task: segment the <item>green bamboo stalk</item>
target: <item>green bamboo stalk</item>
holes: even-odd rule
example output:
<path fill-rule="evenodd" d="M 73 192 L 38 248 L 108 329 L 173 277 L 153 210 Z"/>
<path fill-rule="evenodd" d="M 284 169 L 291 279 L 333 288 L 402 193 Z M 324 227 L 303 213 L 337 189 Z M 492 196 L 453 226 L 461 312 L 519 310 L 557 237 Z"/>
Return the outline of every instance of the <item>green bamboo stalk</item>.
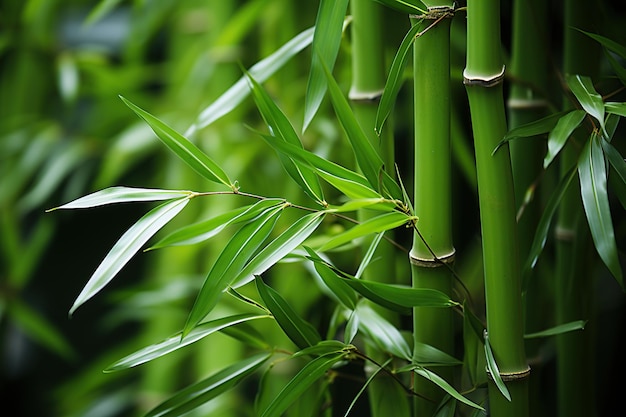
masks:
<path fill-rule="evenodd" d="M 421 235 L 415 234 L 410 256 L 413 288 L 431 288 L 452 295 L 452 274 L 446 264 L 452 265 L 455 253 L 452 239 L 450 123 L 450 27 L 453 8 L 452 1 L 433 1 L 427 15 L 413 18 L 413 24 L 420 24 L 422 35 L 414 42 L 414 79 L 415 135 L 414 210 L 419 219 L 418 228 Z M 454 354 L 452 310 L 421 307 L 416 307 L 413 314 L 415 344 L 429 344 L 449 354 Z M 415 397 L 415 416 L 432 416 L 445 393 L 423 378 L 416 378 L 415 389 L 422 397 Z M 437 372 L 452 383 L 452 368 L 444 369 L 440 368 Z"/>
<path fill-rule="evenodd" d="M 352 47 L 352 82 L 349 96 L 355 116 L 364 131 L 384 162 L 386 170 L 392 174 L 395 166 L 393 131 L 388 127 L 378 136 L 375 131 L 375 123 L 379 100 L 385 85 L 386 78 L 384 53 L 383 18 L 383 8 L 370 0 L 354 0 L 350 3 L 352 19 L 351 27 Z M 403 391 L 390 377 L 382 372 L 368 386 L 368 396 L 372 417 L 382 417 L 399 412 L 408 416 L 409 406 Z M 395 249 L 387 241 L 381 241 L 374 256 L 378 259 L 367 267 L 363 275 L 363 279 L 394 284 L 396 278 L 395 257 Z M 371 304 L 374 308 L 392 322 L 399 323 L 397 315 Z M 368 346 L 368 356 L 384 361 L 384 354 L 377 352 L 375 346 Z M 357 213 L 361 222 L 372 216 L 369 212 L 363 210 Z M 372 239 L 369 239 L 362 244 L 365 249 Z"/>
<path fill-rule="evenodd" d="M 555 233 L 556 243 L 556 316 L 559 323 L 580 319 L 591 319 L 592 309 L 590 304 L 592 289 L 588 265 L 585 261 L 590 239 L 581 202 L 579 182 L 575 180 L 566 192 L 560 205 Z M 595 416 L 595 395 L 593 350 L 592 341 L 593 323 L 583 332 L 573 332 L 557 336 L 557 407 L 559 416 Z M 589 2 L 569 0 L 564 4 L 564 42 L 563 73 L 568 74 L 578 74 L 592 77 L 598 73 L 599 50 L 595 42 L 573 28 L 594 31 L 594 7 L 590 7 Z M 579 149 L 570 140 L 562 152 L 560 162 L 561 176 L 577 164 Z M 571 107 L 571 103 L 566 99 L 564 107 Z"/>
<path fill-rule="evenodd" d="M 467 22 L 468 30 L 466 67 L 464 76 L 470 107 L 475 147 L 482 236 L 487 322 L 487 328 L 491 346 L 501 376 L 511 394 L 511 401 L 506 400 L 492 381 L 489 385 L 490 410 L 494 417 L 528 416 L 528 384 L 529 368 L 526 361 L 523 336 L 520 274 L 515 203 L 509 147 L 502 147 L 494 154 L 496 146 L 507 131 L 505 118 L 502 85 L 504 70 L 500 49 L 500 5 L 498 0 L 467 0 Z"/>

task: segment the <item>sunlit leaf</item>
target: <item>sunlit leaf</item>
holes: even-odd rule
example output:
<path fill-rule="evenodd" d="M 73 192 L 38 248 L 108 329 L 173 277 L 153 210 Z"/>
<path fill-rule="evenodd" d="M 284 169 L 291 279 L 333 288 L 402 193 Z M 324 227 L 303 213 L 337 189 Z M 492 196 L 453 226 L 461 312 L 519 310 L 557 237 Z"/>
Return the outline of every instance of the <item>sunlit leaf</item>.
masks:
<path fill-rule="evenodd" d="M 487 367 L 489 371 L 491 377 L 498 389 L 507 400 L 511 402 L 511 397 L 509 392 L 500 375 L 499 369 L 497 365 L 496 361 L 491 348 L 487 331 L 484 331 L 484 346 L 486 359 L 487 363 Z"/>
<path fill-rule="evenodd" d="M 411 361 L 412 357 L 411 349 L 397 328 L 393 325 L 383 318 L 370 307 L 364 303 L 360 303 L 355 310 L 359 320 L 359 329 L 373 342 L 382 350 L 392 354 L 400 358 Z"/>
<path fill-rule="evenodd" d="M 244 379 L 257 370 L 271 357 L 271 354 L 265 353 L 259 353 L 234 364 L 215 373 L 209 377 L 182 390 L 149 412 L 145 417 L 169 417 L 180 416 L 200 406 L 234 387 Z"/>
<path fill-rule="evenodd" d="M 351 212 L 363 209 L 370 209 L 380 211 L 393 211 L 397 204 L 397 202 L 382 198 L 366 198 L 360 199 L 350 200 L 339 206 L 329 205 L 326 210 L 327 212 L 338 213 Z"/>
<path fill-rule="evenodd" d="M 605 111 L 602 96 L 596 91 L 590 78 L 585 76 L 575 75 L 568 75 L 566 78 L 567 83 L 573 93 L 585 111 L 598 121 L 603 130 L 605 121 L 604 119 Z"/>
<path fill-rule="evenodd" d="M 341 40 L 343 25 L 348 3 L 348 0 L 321 0 L 319 6 L 316 21 L 313 42 L 313 53 L 304 106 L 304 119 L 303 130 L 306 130 L 316 113 L 321 103 L 327 88 L 326 78 L 324 74 L 323 65 L 332 70 L 338 53 Z"/>
<path fill-rule="evenodd" d="M 321 251 L 326 251 L 350 242 L 353 240 L 366 235 L 378 233 L 398 227 L 416 219 L 400 212 L 394 211 L 395 212 L 384 213 L 378 216 L 370 218 L 363 222 L 331 238 L 318 249 Z"/>
<path fill-rule="evenodd" d="M 299 246 L 315 231 L 322 221 L 324 217 L 324 212 L 315 212 L 302 217 L 295 222 L 260 251 L 243 269 L 236 277 L 232 286 L 237 288 L 253 280 L 255 275 L 259 275 L 263 273 Z"/>
<path fill-rule="evenodd" d="M 435 373 L 425 368 L 421 367 L 414 368 L 415 373 L 432 382 L 438 386 L 442 389 L 448 394 L 457 400 L 469 406 L 477 409 L 484 410 L 484 408 L 477 404 L 471 401 L 462 395 L 444 379 Z"/>
<path fill-rule="evenodd" d="M 525 339 L 539 338 L 551 336 L 558 335 L 573 331 L 583 330 L 587 322 L 588 321 L 583 320 L 575 321 L 559 325 L 545 330 L 524 335 Z"/>
<path fill-rule="evenodd" d="M 212 334 L 230 327 L 252 320 L 272 317 L 268 315 L 260 315 L 246 313 L 222 318 L 202 323 L 194 328 L 186 337 L 181 339 L 181 332 L 161 342 L 143 348 L 117 361 L 106 369 L 105 372 L 113 372 L 137 366 L 164 356 L 170 353 L 190 345 Z"/>
<path fill-rule="evenodd" d="M 300 33 L 269 56 L 260 61 L 248 70 L 249 74 L 260 83 L 266 80 L 282 67 L 294 56 L 311 44 L 313 40 L 314 28 L 309 28 Z M 208 107 L 202 111 L 194 125 L 189 128 L 184 136 L 191 136 L 198 130 L 204 128 L 233 110 L 249 95 L 250 91 L 247 82 L 246 76 L 242 76 L 239 80 Z"/>
<path fill-rule="evenodd" d="M 70 316 L 81 305 L 92 297 L 108 284 L 126 264 L 142 247 L 153 235 L 172 219 L 188 204 L 190 198 L 182 198 L 166 202 L 152 210 L 144 216 L 123 234 L 103 260 L 89 280 L 75 301 L 70 311 Z"/>
<path fill-rule="evenodd" d="M 220 183 L 230 188 L 235 187 L 222 168 L 218 165 L 195 145 L 186 138 L 163 122 L 123 97 L 120 96 L 124 103 L 140 117 L 147 122 L 161 141 L 173 152 L 199 174 L 208 180 Z"/>
<path fill-rule="evenodd" d="M 230 285 L 248 261 L 267 238 L 273 229 L 278 218 L 282 212 L 283 206 L 269 208 L 252 222 L 248 223 L 235 233 L 221 253 L 208 274 L 191 310 L 183 330 L 183 337 L 187 337 L 189 333 L 217 304 L 222 294 Z"/>
<path fill-rule="evenodd" d="M 548 150 L 543 163 L 544 169 L 547 168 L 563 147 L 568 139 L 583 120 L 586 114 L 583 110 L 574 110 L 560 118 L 556 125 L 549 134 L 548 141 Z"/>
<path fill-rule="evenodd" d="M 128 202 L 140 202 L 155 201 L 175 199 L 192 195 L 192 191 L 151 189 L 123 187 L 117 186 L 98 191 L 47 211 L 51 211 L 59 209 L 74 209 L 98 207 L 104 205 Z"/>
<path fill-rule="evenodd" d="M 585 145 L 578 161 L 578 168 L 583 205 L 596 249 L 601 258 L 611 273 L 623 288 L 623 281 L 622 272 L 619 261 L 607 191 L 607 169 L 600 141 L 604 139 L 593 133 Z"/>
<path fill-rule="evenodd" d="M 402 85 L 403 77 L 403 73 L 412 50 L 412 46 L 415 40 L 421 26 L 417 24 L 413 24 L 405 36 L 394 57 L 377 111 L 375 126 L 376 133 L 380 135 L 383 125 L 391 112 L 398 94 Z"/>
<path fill-rule="evenodd" d="M 288 337 L 301 349 L 315 345 L 321 341 L 321 337 L 312 325 L 300 317 L 278 292 L 264 283 L 260 277 L 257 277 L 256 282 L 258 291 L 266 306 L 272 313 L 278 324 Z"/>
<path fill-rule="evenodd" d="M 331 353 L 331 354 L 320 356 L 307 363 L 287 384 L 276 396 L 272 402 L 261 412 L 259 413 L 260 417 L 280 417 L 287 409 L 292 404 L 319 379 L 322 378 L 329 369 L 343 358 L 344 353 Z"/>
<path fill-rule="evenodd" d="M 355 278 L 361 278 L 368 265 L 371 263 L 377 248 L 379 244 L 382 240 L 384 236 L 384 232 L 377 234 L 372 240 L 362 259 L 358 269 L 355 274 Z"/>

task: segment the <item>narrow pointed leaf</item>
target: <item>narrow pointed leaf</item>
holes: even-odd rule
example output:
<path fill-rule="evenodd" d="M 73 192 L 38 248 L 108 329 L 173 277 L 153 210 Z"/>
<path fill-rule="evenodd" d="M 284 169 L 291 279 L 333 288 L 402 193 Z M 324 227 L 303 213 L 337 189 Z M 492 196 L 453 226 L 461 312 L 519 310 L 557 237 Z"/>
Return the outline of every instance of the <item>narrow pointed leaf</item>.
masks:
<path fill-rule="evenodd" d="M 315 212 L 300 218 L 259 252 L 243 269 L 234 280 L 233 288 L 237 288 L 253 280 L 255 275 L 259 275 L 263 273 L 302 244 L 317 228 L 323 220 L 324 212 Z"/>
<path fill-rule="evenodd" d="M 173 152 L 199 174 L 208 180 L 220 183 L 230 188 L 235 187 L 227 175 L 215 162 L 195 145 L 186 138 L 163 122 L 126 99 L 120 96 L 124 103 L 140 117 L 145 120 L 155 133 L 160 140 Z"/>
<path fill-rule="evenodd" d="M 425 368 L 419 367 L 414 370 L 414 372 L 426 379 L 432 382 L 438 386 L 442 389 L 448 394 L 459 401 L 469 406 L 477 409 L 484 410 L 484 408 L 468 399 L 462 395 L 447 382 L 441 377 L 435 373 Z"/>
<path fill-rule="evenodd" d="M 252 326 L 246 323 L 240 323 L 238 325 L 224 328 L 220 330 L 220 332 L 229 336 L 246 345 L 255 349 L 267 350 L 271 350 L 272 346 L 268 342 L 263 334 Z"/>
<path fill-rule="evenodd" d="M 373 342 L 381 349 L 398 357 L 411 362 L 412 356 L 411 349 L 397 328 L 382 317 L 370 307 L 364 303 L 360 303 L 355 311 L 358 316 L 359 328 Z"/>
<path fill-rule="evenodd" d="M 337 213 L 354 212 L 361 209 L 370 209 L 380 211 L 385 211 L 389 212 L 394 210 L 397 206 L 397 202 L 382 198 L 369 198 L 363 199 L 350 200 L 339 206 L 329 205 L 326 211 L 328 212 Z"/>
<path fill-rule="evenodd" d="M 609 50 L 614 52 L 622 58 L 626 59 L 626 47 L 610 39 L 603 36 L 597 34 L 584 31 L 577 29 L 581 32 L 590 37 L 598 42 L 603 46 Z"/>
<path fill-rule="evenodd" d="M 344 352 L 347 352 L 351 350 L 354 350 L 354 346 L 349 345 L 337 340 L 323 340 L 316 344 L 316 345 L 305 348 L 299 351 L 292 355 L 292 358 L 300 357 L 305 356 L 322 356 Z"/>
<path fill-rule="evenodd" d="M 511 140 L 517 138 L 538 136 L 549 132 L 554 129 L 558 122 L 566 113 L 565 112 L 561 112 L 543 118 L 534 122 L 528 123 L 508 131 L 502 140 L 498 144 L 492 153 L 495 153 L 499 147 Z"/>
<path fill-rule="evenodd" d="M 287 409 L 291 405 L 295 402 L 317 381 L 323 377 L 328 370 L 346 355 L 343 353 L 334 353 L 322 356 L 314 359 L 306 364 L 287 384 L 277 395 L 273 401 L 260 413 L 260 417 L 280 417 Z"/>
<path fill-rule="evenodd" d="M 312 325 L 300 317 L 278 292 L 264 283 L 261 278 L 257 276 L 256 283 L 257 289 L 266 306 L 272 313 L 278 324 L 288 337 L 301 349 L 315 345 L 321 341 L 321 337 Z"/>
<path fill-rule="evenodd" d="M 605 109 L 607 113 L 614 114 L 624 117 L 626 117 L 626 102 L 620 102 L 622 103 L 614 102 L 608 102 L 606 103 L 605 104 Z"/>
<path fill-rule="evenodd" d="M 405 67 L 412 50 L 412 46 L 422 25 L 412 25 L 404 38 L 394 57 L 377 111 L 375 125 L 375 129 L 378 135 L 382 132 L 382 128 L 392 109 L 403 82 L 403 75 Z"/>
<path fill-rule="evenodd" d="M 545 330 L 524 335 L 525 339 L 539 338 L 551 336 L 558 335 L 573 331 L 580 330 L 584 330 L 587 321 L 583 320 L 575 321 L 559 325 Z"/>
<path fill-rule="evenodd" d="M 416 219 L 400 212 L 394 211 L 395 212 L 385 213 L 369 219 L 351 228 L 344 232 L 332 237 L 323 245 L 318 249 L 321 251 L 326 251 L 337 247 L 369 234 L 378 233 L 398 227 Z"/>
<path fill-rule="evenodd" d="M 202 323 L 193 329 L 185 338 L 181 339 L 181 332 L 159 343 L 145 347 L 117 361 L 108 367 L 104 372 L 113 372 L 137 366 L 164 356 L 170 353 L 190 345 L 212 334 L 230 327 L 253 320 L 272 317 L 268 315 L 260 315 L 246 313 L 222 318 Z"/>
<path fill-rule="evenodd" d="M 61 209 L 72 209 L 89 208 L 112 204 L 128 202 L 140 202 L 157 201 L 175 199 L 192 195 L 192 191 L 149 189 L 124 187 L 118 186 L 104 189 L 80 198 L 53 209 L 47 210 L 50 211 Z"/>
<path fill-rule="evenodd" d="M 499 369 L 492 351 L 489 340 L 487 330 L 484 333 L 484 346 L 487 363 L 487 367 L 492 378 L 495 384 L 504 397 L 509 401 L 511 401 L 511 397 L 509 392 L 500 375 Z"/>
<path fill-rule="evenodd" d="M 98 267 L 75 301 L 70 311 L 70 316 L 81 305 L 97 293 L 112 280 L 123 267 L 142 247 L 152 236 L 179 213 L 189 202 L 189 198 L 183 198 L 167 202 L 155 208 L 145 215 L 127 231 L 123 235 L 116 243 Z"/>
<path fill-rule="evenodd" d="M 304 119 L 303 130 L 306 130 L 316 113 L 321 103 L 327 88 L 326 79 L 324 74 L 323 65 L 332 70 L 333 69 L 341 41 L 343 25 L 348 5 L 348 0 L 321 0 L 316 20 L 313 42 L 313 53 L 304 106 Z"/>
<path fill-rule="evenodd" d="M 200 406 L 223 393 L 233 388 L 244 379 L 259 369 L 272 355 L 268 353 L 259 353 L 234 364 L 215 373 L 209 377 L 182 390 L 177 393 L 172 397 L 149 412 L 145 417 L 169 417 L 180 416 Z"/>
<path fill-rule="evenodd" d="M 259 82 L 263 82 L 275 73 L 287 63 L 290 59 L 312 43 L 314 32 L 314 28 L 308 28 L 294 37 L 275 52 L 257 63 L 248 70 L 249 74 Z M 201 112 L 195 124 L 190 127 L 185 134 L 185 136 L 191 136 L 198 130 L 204 128 L 235 109 L 249 94 L 250 90 L 248 86 L 246 76 L 242 76 L 239 80 L 215 101 Z"/>
<path fill-rule="evenodd" d="M 305 247 L 305 248 L 309 255 L 309 259 L 313 261 L 315 270 L 331 292 L 332 294 L 342 305 L 351 310 L 355 308 L 358 300 L 354 290 L 347 285 L 344 279 L 340 278 L 333 268 L 317 255 L 311 248 Z"/>
<path fill-rule="evenodd" d="M 377 248 L 379 244 L 382 240 L 384 236 L 384 232 L 383 232 L 376 235 L 372 240 L 369 246 L 362 259 L 358 269 L 355 274 L 355 278 L 361 278 L 368 265 L 371 263 Z"/>
<path fill-rule="evenodd" d="M 419 14 L 426 13 L 427 7 L 421 1 L 405 0 L 374 0 L 377 2 L 398 11 L 411 14 Z"/>
<path fill-rule="evenodd" d="M 601 258 L 611 273 L 623 287 L 622 271 L 619 262 L 607 191 L 607 170 L 601 143 L 602 138 L 593 133 L 582 151 L 578 164 L 578 169 L 584 209 L 596 249 Z"/>
<path fill-rule="evenodd" d="M 626 184 L 626 162 L 614 146 L 606 140 L 602 140 L 602 147 L 607 158 L 610 164 L 618 175 L 622 183 Z"/>
<path fill-rule="evenodd" d="M 590 78 L 588 77 L 577 75 L 570 75 L 566 77 L 567 84 L 585 111 L 594 118 L 596 119 L 604 131 L 604 114 L 605 112 L 603 100 L 601 95 L 597 93 Z"/>
<path fill-rule="evenodd" d="M 548 139 L 548 151 L 544 159 L 544 164 L 543 162 L 544 169 L 547 168 L 563 147 L 568 139 L 583 120 L 586 114 L 583 110 L 574 110 L 560 118 L 553 130 L 550 133 Z"/>
<path fill-rule="evenodd" d="M 416 343 L 413 349 L 413 362 L 423 366 L 454 366 L 461 365 L 463 362 L 457 359 L 449 354 L 438 349 L 433 346 L 423 343 Z"/>
<path fill-rule="evenodd" d="M 270 234 L 278 218 L 282 212 L 283 207 L 269 208 L 253 221 L 243 226 L 231 239 L 221 253 L 210 271 L 196 299 L 183 330 L 183 337 L 187 337 L 189 333 L 217 304 L 222 294 L 230 285 L 245 265 Z"/>

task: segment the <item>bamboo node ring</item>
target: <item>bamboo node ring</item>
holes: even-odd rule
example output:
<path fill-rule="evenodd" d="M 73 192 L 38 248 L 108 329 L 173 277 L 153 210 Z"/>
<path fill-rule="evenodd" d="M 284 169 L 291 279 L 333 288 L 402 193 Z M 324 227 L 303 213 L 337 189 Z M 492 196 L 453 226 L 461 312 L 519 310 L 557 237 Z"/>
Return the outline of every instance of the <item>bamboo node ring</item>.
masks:
<path fill-rule="evenodd" d="M 505 66 L 503 65 L 500 73 L 488 76 L 472 75 L 468 74 L 467 69 L 463 72 L 463 83 L 468 86 L 492 87 L 498 85 L 502 83 L 504 79 L 505 70 Z"/>
<path fill-rule="evenodd" d="M 451 6 L 432 6 L 428 7 L 427 12 L 423 14 L 418 15 L 414 14 L 409 15 L 409 18 L 416 19 L 421 19 L 436 20 L 446 18 L 451 18 L 454 16 L 456 8 L 456 3 Z"/>
<path fill-rule="evenodd" d="M 521 380 L 529 377 L 531 372 L 530 366 L 527 366 L 527 369 L 521 371 L 511 372 L 500 372 L 499 374 L 503 382 L 505 382 Z M 493 377 L 491 373 L 488 368 L 486 368 L 487 376 L 493 381 Z"/>
<path fill-rule="evenodd" d="M 383 94 L 383 90 L 373 91 L 355 91 L 351 90 L 348 95 L 349 100 L 353 102 L 363 102 L 372 103 L 379 102 Z"/>
<path fill-rule="evenodd" d="M 432 258 L 422 258 L 409 254 L 410 263 L 417 266 L 429 268 L 434 268 L 442 266 L 446 264 L 450 264 L 454 263 L 455 257 L 455 249 L 451 253 L 440 257 Z"/>

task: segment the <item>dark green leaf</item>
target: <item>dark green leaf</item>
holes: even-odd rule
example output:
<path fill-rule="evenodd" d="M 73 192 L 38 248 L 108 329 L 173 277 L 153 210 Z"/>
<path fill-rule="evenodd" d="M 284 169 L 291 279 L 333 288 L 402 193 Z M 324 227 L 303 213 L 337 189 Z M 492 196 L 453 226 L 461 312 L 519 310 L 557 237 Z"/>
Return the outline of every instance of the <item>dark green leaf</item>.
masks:
<path fill-rule="evenodd" d="M 260 417 L 280 417 L 287 409 L 294 402 L 318 380 L 324 376 L 329 369 L 343 358 L 344 353 L 334 354 L 334 353 L 318 357 L 307 363 L 288 383 L 279 393 L 271 403 L 260 413 Z"/>
<path fill-rule="evenodd" d="M 323 340 L 316 344 L 316 345 L 305 348 L 295 353 L 292 357 L 297 357 L 310 355 L 313 356 L 324 356 L 329 354 L 346 352 L 354 350 L 354 346 L 349 345 L 337 340 Z"/>
<path fill-rule="evenodd" d="M 258 354 L 236 363 L 212 375 L 206 379 L 192 385 L 178 392 L 172 397 L 149 412 L 145 417 L 169 417 L 180 416 L 200 406 L 234 387 L 245 378 L 260 368 L 272 355 L 264 352 Z"/>
<path fill-rule="evenodd" d="M 511 397 L 509 392 L 500 375 L 499 369 L 496 362 L 490 345 L 487 331 L 485 329 L 484 336 L 484 346 L 486 359 L 487 363 L 487 367 L 492 378 L 495 384 L 504 397 L 509 401 L 511 401 Z"/>
<path fill-rule="evenodd" d="M 516 138 L 527 137 L 532 137 L 548 133 L 555 127 L 560 119 L 567 113 L 561 112 L 548 116 L 536 121 L 520 126 L 509 131 L 493 150 L 494 155 L 499 147 L 511 140 Z"/>
<path fill-rule="evenodd" d="M 123 97 L 120 96 L 124 103 L 138 115 L 147 122 L 161 141 L 173 152 L 199 174 L 208 180 L 220 183 L 232 189 L 236 188 L 223 170 L 209 157 L 203 152 L 193 143 L 163 122 L 144 110 L 135 105 Z"/>
<path fill-rule="evenodd" d="M 356 307 L 357 299 L 355 292 L 346 284 L 345 280 L 340 278 L 333 268 L 318 256 L 311 248 L 305 247 L 306 250 L 309 254 L 310 259 L 314 262 L 314 267 L 319 276 L 328 288 L 333 296 L 343 305 L 348 309 L 352 310 Z"/>
<path fill-rule="evenodd" d="M 245 265 L 270 234 L 278 218 L 282 212 L 284 206 L 268 208 L 253 221 L 243 226 L 231 239 L 221 253 L 207 276 L 191 310 L 183 331 L 184 338 L 217 304 L 223 292 L 229 287 Z"/>
<path fill-rule="evenodd" d="M 415 343 L 413 351 L 413 362 L 423 366 L 452 366 L 461 365 L 462 362 L 450 355 L 430 345 L 423 343 Z"/>
<path fill-rule="evenodd" d="M 626 184 L 626 162 L 617 150 L 612 144 L 605 140 L 601 140 L 602 147 L 607 158 L 610 164 L 618 175 L 622 183 Z"/>
<path fill-rule="evenodd" d="M 566 78 L 567 83 L 571 90 L 578 100 L 584 110 L 590 115 L 597 120 L 604 131 L 604 116 L 605 112 L 603 100 L 601 95 L 597 93 L 590 78 L 585 76 L 575 75 L 568 75 Z"/>
<path fill-rule="evenodd" d="M 104 372 L 113 372 L 137 366 L 147 362 L 161 357 L 198 341 L 212 334 L 238 324 L 252 320 L 272 317 L 268 315 L 259 315 L 248 313 L 241 314 L 222 318 L 202 323 L 193 329 L 185 338 L 181 339 L 181 332 L 161 342 L 141 349 L 121 359 L 108 367 Z"/>
<path fill-rule="evenodd" d="M 167 200 L 190 196 L 194 193 L 190 191 L 134 188 L 117 186 L 98 191 L 47 211 L 51 211 L 59 209 L 72 209 L 89 208 L 112 204 L 128 202 L 141 202 Z"/>
<path fill-rule="evenodd" d="M 341 40 L 343 25 L 348 3 L 348 0 L 321 0 L 319 6 L 315 27 L 315 31 L 313 41 L 313 53 L 304 106 L 304 119 L 303 130 L 306 130 L 316 113 L 321 103 L 327 88 L 326 79 L 324 75 L 323 65 L 332 70 L 338 53 Z"/>
<path fill-rule="evenodd" d="M 355 311 L 358 316 L 359 328 L 373 342 L 382 350 L 405 360 L 411 361 L 412 357 L 411 349 L 397 328 L 382 317 L 366 304 L 360 302 Z"/>
<path fill-rule="evenodd" d="M 145 215 L 123 234 L 103 260 L 89 280 L 75 301 L 70 311 L 70 316 L 81 305 L 97 293 L 112 280 L 123 267 L 141 248 L 152 236 L 179 213 L 190 202 L 189 198 L 181 198 L 164 203 L 152 210 Z"/>
<path fill-rule="evenodd" d="M 623 287 L 622 271 L 619 262 L 607 191 L 607 169 L 600 141 L 604 139 L 593 133 L 585 145 L 578 161 L 578 167 L 583 205 L 596 249 L 601 258 L 611 273 Z"/>
<path fill-rule="evenodd" d="M 597 34 L 584 31 L 577 29 L 581 32 L 590 37 L 598 42 L 603 46 L 609 50 L 614 52 L 626 60 L 626 47 L 625 47 L 619 43 L 605 37 Z"/>
<path fill-rule="evenodd" d="M 422 14 L 427 12 L 427 7 L 421 1 L 405 0 L 374 0 L 393 9 L 402 12 L 412 14 Z"/>
<path fill-rule="evenodd" d="M 267 342 L 265 337 L 257 330 L 252 326 L 246 323 L 241 323 L 234 326 L 224 328 L 219 331 L 255 349 L 269 350 L 273 347 Z"/>
<path fill-rule="evenodd" d="M 525 339 L 539 338 L 557 335 L 573 331 L 579 330 L 583 330 L 587 322 L 583 320 L 578 320 L 553 327 L 545 330 L 524 335 Z"/>
<path fill-rule="evenodd" d="M 553 130 L 550 133 L 548 139 L 548 150 L 543 163 L 544 169 L 547 168 L 563 147 L 568 139 L 583 120 L 586 114 L 583 110 L 574 110 L 560 118 Z"/>
<path fill-rule="evenodd" d="M 279 293 L 264 283 L 260 277 L 257 276 L 256 283 L 258 291 L 265 304 L 287 336 L 301 349 L 315 345 L 321 341 L 321 337 L 312 325 L 301 318 L 283 298 Z"/>

